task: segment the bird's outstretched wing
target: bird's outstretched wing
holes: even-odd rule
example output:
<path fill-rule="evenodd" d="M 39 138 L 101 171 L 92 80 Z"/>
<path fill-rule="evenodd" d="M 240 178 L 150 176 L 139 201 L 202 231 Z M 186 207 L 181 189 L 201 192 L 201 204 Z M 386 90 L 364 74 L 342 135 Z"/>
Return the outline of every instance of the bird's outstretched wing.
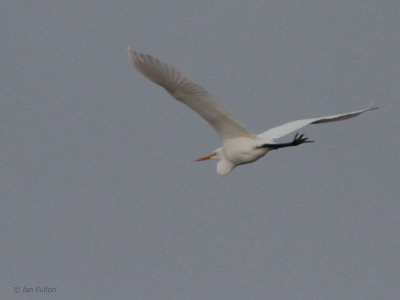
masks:
<path fill-rule="evenodd" d="M 173 67 L 164 62 L 157 59 L 149 55 L 136 52 L 128 48 L 130 59 L 133 65 L 139 72 L 152 81 L 166 89 L 174 98 L 190 107 L 208 122 L 217 132 L 222 140 L 242 136 L 252 136 L 253 134 L 240 122 L 232 114 L 216 97 L 197 84 L 192 82 Z"/>
<path fill-rule="evenodd" d="M 378 109 L 378 107 L 368 107 L 368 108 L 356 111 L 340 114 L 322 117 L 316 118 L 312 118 L 300 120 L 293 121 L 270 129 L 256 136 L 261 139 L 264 140 L 272 141 L 287 135 L 301 128 L 311 124 L 317 124 L 345 120 L 359 115 L 367 111 L 372 110 Z"/>

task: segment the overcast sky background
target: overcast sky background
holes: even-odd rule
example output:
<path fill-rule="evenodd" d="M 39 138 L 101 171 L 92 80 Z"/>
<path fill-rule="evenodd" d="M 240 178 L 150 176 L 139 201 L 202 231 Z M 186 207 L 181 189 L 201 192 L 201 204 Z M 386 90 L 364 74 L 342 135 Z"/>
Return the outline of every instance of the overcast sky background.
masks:
<path fill-rule="evenodd" d="M 57 289 L 48 299 L 400 299 L 400 228 L 399 103 L 400 87 L 400 1 L 357 0 L 191 1 L 182 0 L 130 1 L 42 1 L 2 0 L 0 6 L 0 167 L 0 292 L 2 299 L 43 299 L 43 294 L 14 294 L 13 287 L 48 287 Z M 328 115 L 364 108 L 373 102 L 382 108 L 348 121 L 311 126 L 303 130 L 316 143 L 273 152 L 254 164 L 239 167 L 226 177 L 217 176 L 215 161 L 200 163 L 192 161 L 219 146 L 219 139 L 206 122 L 133 69 L 126 54 L 128 46 L 166 61 L 217 96 L 252 130 L 257 133 L 291 120 Z"/>

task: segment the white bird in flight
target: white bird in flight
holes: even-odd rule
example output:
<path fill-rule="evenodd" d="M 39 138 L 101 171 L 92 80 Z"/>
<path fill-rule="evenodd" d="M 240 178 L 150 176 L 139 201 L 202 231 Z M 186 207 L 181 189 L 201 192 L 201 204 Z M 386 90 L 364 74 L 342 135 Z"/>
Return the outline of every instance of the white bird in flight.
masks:
<path fill-rule="evenodd" d="M 136 52 L 128 48 L 130 59 L 134 67 L 142 74 L 155 83 L 161 86 L 176 99 L 188 106 L 203 118 L 215 129 L 222 141 L 222 146 L 216 149 L 209 154 L 199 158 L 195 161 L 202 161 L 210 159 L 218 159 L 217 168 L 218 175 L 226 175 L 236 167 L 240 165 L 253 162 L 266 155 L 269 151 L 285 147 L 297 146 L 304 143 L 309 143 L 313 142 L 303 135 L 297 133 L 291 142 L 283 143 L 277 143 L 275 140 L 291 133 L 310 124 L 316 124 L 339 121 L 355 117 L 367 111 L 379 108 L 370 106 L 370 107 L 360 110 L 334 115 L 293 121 L 273 128 L 257 135 L 248 130 L 242 123 L 235 118 L 228 108 L 223 105 L 217 98 L 199 85 L 193 82 L 181 74 L 178 70 L 164 62 L 155 58 L 150 55 Z"/>

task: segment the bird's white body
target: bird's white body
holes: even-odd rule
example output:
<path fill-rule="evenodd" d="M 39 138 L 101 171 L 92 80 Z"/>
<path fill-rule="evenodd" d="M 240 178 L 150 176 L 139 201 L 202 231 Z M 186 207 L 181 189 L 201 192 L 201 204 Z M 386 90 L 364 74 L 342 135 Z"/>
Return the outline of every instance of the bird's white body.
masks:
<path fill-rule="evenodd" d="M 266 147 L 262 148 L 257 148 L 266 142 L 261 140 L 256 137 L 239 137 L 237 138 L 229 139 L 223 142 L 222 147 L 218 148 L 214 152 L 218 153 L 217 157 L 220 159 L 217 165 L 217 173 L 220 175 L 224 175 L 228 174 L 231 170 L 237 166 L 244 164 L 251 163 L 259 159 L 268 153 L 271 149 Z"/>
<path fill-rule="evenodd" d="M 351 118 L 370 110 L 377 109 L 377 107 L 369 107 L 365 109 L 336 115 L 293 121 L 270 129 L 258 135 L 252 134 L 242 123 L 237 120 L 229 110 L 216 98 L 202 87 L 194 83 L 184 76 L 174 68 L 163 62 L 149 55 L 138 53 L 129 48 L 129 56 L 134 67 L 147 78 L 166 89 L 174 98 L 190 107 L 208 122 L 216 131 L 219 135 L 222 141 L 222 146 L 207 155 L 196 160 L 199 161 L 214 158 L 219 159 L 217 166 L 217 173 L 220 175 L 226 175 L 237 166 L 253 162 L 264 156 L 271 150 L 277 149 L 283 147 L 296 146 L 303 143 L 312 142 L 301 136 L 296 135 L 293 141 L 290 143 L 279 144 L 274 141 L 310 124 L 318 124 L 343 120 Z"/>
<path fill-rule="evenodd" d="M 224 141 L 222 146 L 222 150 L 225 158 L 234 164 L 237 165 L 254 162 L 266 154 L 270 150 L 267 148 L 256 148 L 261 146 L 264 142 L 255 137 L 239 137 Z"/>

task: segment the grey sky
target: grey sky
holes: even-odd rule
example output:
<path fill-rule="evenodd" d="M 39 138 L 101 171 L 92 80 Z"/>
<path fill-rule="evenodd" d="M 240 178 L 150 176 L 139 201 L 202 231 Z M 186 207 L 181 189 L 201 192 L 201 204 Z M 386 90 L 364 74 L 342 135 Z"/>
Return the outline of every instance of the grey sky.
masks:
<path fill-rule="evenodd" d="M 0 8 L 0 128 L 0 198 L 0 288 L 4 299 L 43 299 L 43 293 L 14 293 L 13 287 L 46 286 L 57 290 L 47 299 L 400 299 L 400 291 L 399 114 L 400 76 L 400 1 L 292 0 L 278 1 L 163 1 L 21 1 L 1 1 Z M 307 127 L 304 132 L 317 143 L 273 152 L 254 164 L 240 167 L 224 178 L 217 176 L 215 162 L 193 163 L 196 157 L 206 154 L 220 144 L 218 137 L 203 120 L 133 69 L 127 56 L 127 45 L 166 61 L 219 97 L 249 128 L 257 133 L 290 120 L 343 112 L 366 107 L 372 102 L 382 108 L 345 122 Z"/>

